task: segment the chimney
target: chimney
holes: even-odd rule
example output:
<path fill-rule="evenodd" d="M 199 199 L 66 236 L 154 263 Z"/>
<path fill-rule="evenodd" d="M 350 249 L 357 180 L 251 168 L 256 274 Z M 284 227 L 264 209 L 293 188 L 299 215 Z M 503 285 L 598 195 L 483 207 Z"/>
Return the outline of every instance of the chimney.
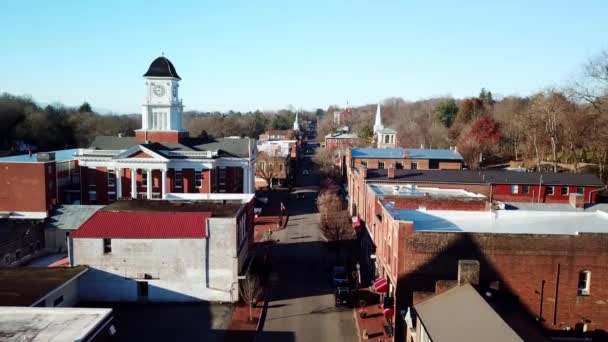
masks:
<path fill-rule="evenodd" d="M 467 283 L 474 285 L 479 285 L 479 279 L 480 265 L 479 261 L 475 260 L 458 260 L 458 285 L 463 285 Z"/>
<path fill-rule="evenodd" d="M 363 179 L 367 179 L 368 177 L 368 171 L 366 167 L 362 166 L 361 165 L 358 169 L 363 178 Z"/>
<path fill-rule="evenodd" d="M 396 178 L 395 177 L 395 168 L 393 167 L 389 167 L 387 170 L 387 178 L 392 179 Z"/>

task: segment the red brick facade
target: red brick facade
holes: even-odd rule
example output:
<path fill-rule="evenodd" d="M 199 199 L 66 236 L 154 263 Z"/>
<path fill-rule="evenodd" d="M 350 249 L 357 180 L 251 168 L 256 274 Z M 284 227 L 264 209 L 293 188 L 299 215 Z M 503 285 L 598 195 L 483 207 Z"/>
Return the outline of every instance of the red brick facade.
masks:
<path fill-rule="evenodd" d="M 515 296 L 533 319 L 540 317 L 544 328 L 551 330 L 561 330 L 567 327 L 574 328 L 576 324 L 586 322 L 589 330 L 608 330 L 608 287 L 604 286 L 608 277 L 608 234 L 593 234 L 583 233 L 576 235 L 538 234 L 507 234 L 440 232 L 415 232 L 411 222 L 397 221 L 382 207 L 379 216 L 366 221 L 368 231 L 376 246 L 378 274 L 389 278 L 394 290 L 397 311 L 413 305 L 413 292 L 435 292 L 437 281 L 456 280 L 458 260 L 471 259 L 478 260 L 481 264 L 480 285 L 487 288 L 493 283 L 498 285 L 500 291 Z M 578 295 L 579 272 L 591 271 L 590 295 Z M 396 201 L 406 206 L 412 205 L 407 201 Z M 397 333 L 402 334 L 400 324 L 396 324 Z"/>
<path fill-rule="evenodd" d="M 20 163 L 6 162 L 8 163 L 0 163 L 0 205 L 1 211 L 10 212 L 47 212 L 57 200 L 56 167 L 56 162 Z"/>
<path fill-rule="evenodd" d="M 150 142 L 169 142 L 176 143 L 180 141 L 183 137 L 187 136 L 187 132 L 169 131 L 150 131 L 138 130 L 134 132 L 137 140 L 143 142 L 147 141 Z"/>
<path fill-rule="evenodd" d="M 225 181 L 224 185 L 220 184 L 219 177 L 213 176 L 219 172 L 219 168 L 212 170 L 201 170 L 201 186 L 196 186 L 195 169 L 182 169 L 182 187 L 176 187 L 175 182 L 175 170 L 171 169 L 167 170 L 167 177 L 166 181 L 167 193 L 212 193 L 216 192 L 239 193 L 243 193 L 243 173 L 242 168 L 236 167 L 227 167 L 225 170 Z M 110 186 L 108 182 L 108 173 L 106 168 L 96 168 L 96 169 L 81 167 L 81 191 L 83 204 L 106 204 L 118 198 L 131 198 L 131 169 L 121 169 L 121 188 L 122 196 L 116 193 L 117 189 L 116 185 Z M 160 198 L 162 183 L 162 172 L 159 170 L 152 170 L 152 193 L 155 198 Z M 147 192 L 146 184 L 142 183 L 143 174 L 147 171 L 139 169 L 136 174 L 137 190 L 139 198 L 146 198 Z M 90 198 L 93 192 L 96 199 Z"/>

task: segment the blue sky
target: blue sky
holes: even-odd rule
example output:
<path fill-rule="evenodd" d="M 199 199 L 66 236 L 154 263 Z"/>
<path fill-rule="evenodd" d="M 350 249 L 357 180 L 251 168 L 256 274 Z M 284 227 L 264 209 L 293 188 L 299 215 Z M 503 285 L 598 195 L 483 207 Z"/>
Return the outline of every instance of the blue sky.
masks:
<path fill-rule="evenodd" d="M 284 1 L 66 1 L 10 1 L 3 4 L 0 13 L 0 92 L 31 96 L 39 102 L 60 102 L 73 106 L 88 101 L 95 107 L 121 112 L 139 112 L 144 95 L 143 74 L 152 60 L 164 52 L 172 61 L 183 80 L 180 88 L 186 109 L 207 110 L 233 110 L 278 109 L 289 105 L 303 109 L 324 108 L 331 104 L 367 104 L 393 95 L 412 100 L 442 95 L 461 97 L 476 95 L 483 86 L 500 95 L 527 95 L 545 87 L 564 85 L 575 77 L 586 60 L 608 46 L 608 0 L 573 1 L 560 0 L 466 1 Z"/>

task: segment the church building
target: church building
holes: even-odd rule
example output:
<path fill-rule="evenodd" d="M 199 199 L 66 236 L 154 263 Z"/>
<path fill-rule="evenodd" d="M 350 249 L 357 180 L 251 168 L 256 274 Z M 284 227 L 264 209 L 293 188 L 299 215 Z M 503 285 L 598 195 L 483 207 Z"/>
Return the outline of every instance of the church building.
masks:
<path fill-rule="evenodd" d="M 146 199 L 164 199 L 168 193 L 255 193 L 255 164 L 256 152 L 254 139 L 234 137 L 207 139 L 189 137 L 183 126 L 183 105 L 179 93 L 181 79 L 171 61 L 162 55 L 153 61 L 144 75 L 145 95 L 142 107 L 142 127 L 135 132 L 135 137 L 115 136 L 97 136 L 88 148 L 79 149 L 75 155 L 80 169 L 81 204 L 105 204 L 121 198 Z"/>
<path fill-rule="evenodd" d="M 385 128 L 382 122 L 381 106 L 378 102 L 377 108 L 373 130 L 375 136 L 377 140 L 377 148 L 392 148 L 396 147 L 396 139 L 397 131 L 391 128 Z"/>

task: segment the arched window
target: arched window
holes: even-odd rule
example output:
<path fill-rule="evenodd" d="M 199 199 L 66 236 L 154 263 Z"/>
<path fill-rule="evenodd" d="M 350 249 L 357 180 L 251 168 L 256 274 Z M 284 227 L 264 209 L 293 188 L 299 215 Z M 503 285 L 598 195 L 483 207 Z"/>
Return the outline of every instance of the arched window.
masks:
<path fill-rule="evenodd" d="M 579 274 L 578 291 L 578 295 L 585 296 L 589 295 L 590 293 L 590 278 L 591 272 L 587 270 L 583 271 L 582 270 Z"/>

